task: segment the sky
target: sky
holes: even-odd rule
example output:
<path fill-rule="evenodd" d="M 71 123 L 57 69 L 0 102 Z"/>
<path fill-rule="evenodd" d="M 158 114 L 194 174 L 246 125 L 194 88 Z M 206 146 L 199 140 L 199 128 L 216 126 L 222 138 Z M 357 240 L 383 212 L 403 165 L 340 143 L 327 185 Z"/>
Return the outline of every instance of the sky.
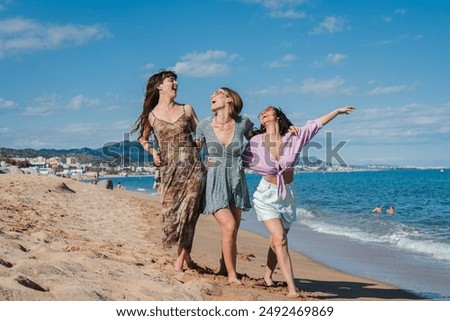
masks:
<path fill-rule="evenodd" d="M 200 120 L 211 116 L 209 97 L 218 87 L 228 87 L 238 91 L 244 102 L 243 113 L 259 125 L 256 115 L 268 105 L 280 107 L 296 125 L 300 126 L 339 107 L 350 105 L 357 107 L 351 114 L 338 116 L 314 137 L 315 144 L 307 152 L 322 159 L 337 156 L 349 165 L 382 164 L 409 166 L 450 166 L 450 1 L 416 0 L 385 1 L 281 0 L 148 0 L 118 1 L 0 0 L 0 147 L 17 148 L 99 148 L 108 143 L 137 139 L 137 134 L 128 135 L 141 111 L 146 82 L 150 75 L 164 69 L 174 70 L 178 75 L 179 88 L 176 102 L 192 104 Z"/>

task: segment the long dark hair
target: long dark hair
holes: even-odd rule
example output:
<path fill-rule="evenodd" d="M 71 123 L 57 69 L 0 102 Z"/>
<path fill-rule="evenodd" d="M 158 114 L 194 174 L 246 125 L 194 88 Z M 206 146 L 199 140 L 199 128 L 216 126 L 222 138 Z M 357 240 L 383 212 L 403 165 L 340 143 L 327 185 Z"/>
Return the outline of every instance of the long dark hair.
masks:
<path fill-rule="evenodd" d="M 265 111 L 269 109 L 271 109 L 275 111 L 275 115 L 277 118 L 279 126 L 281 136 L 283 136 L 287 133 L 289 129 L 293 124 L 287 117 L 281 109 L 273 106 L 267 106 L 260 114 L 260 115 Z M 262 124 L 261 123 L 260 129 L 255 132 L 258 134 L 267 132 L 266 131 L 266 127 Z"/>
<path fill-rule="evenodd" d="M 158 103 L 159 99 L 159 94 L 158 85 L 162 84 L 165 78 L 171 77 L 176 80 L 177 76 L 175 71 L 164 70 L 152 75 L 149 79 L 147 83 L 142 113 L 136 121 L 131 132 L 131 134 L 139 130 L 140 134 L 138 139 L 142 137 L 144 129 L 145 129 L 149 122 L 149 114 L 155 107 Z"/>

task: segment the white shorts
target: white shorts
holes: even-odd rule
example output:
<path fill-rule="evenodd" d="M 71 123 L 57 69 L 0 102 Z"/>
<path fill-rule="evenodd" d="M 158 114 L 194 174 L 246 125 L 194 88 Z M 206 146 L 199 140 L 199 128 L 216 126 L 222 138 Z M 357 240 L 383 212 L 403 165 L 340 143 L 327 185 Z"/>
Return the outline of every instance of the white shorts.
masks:
<path fill-rule="evenodd" d="M 280 218 L 284 228 L 288 229 L 297 220 L 296 211 L 296 196 L 293 182 L 285 185 L 286 193 L 286 197 L 284 200 L 281 196 L 278 196 L 278 189 L 277 185 L 268 182 L 263 178 L 259 184 L 253 196 L 254 207 L 256 212 L 258 221 L 263 221 L 275 218 Z"/>

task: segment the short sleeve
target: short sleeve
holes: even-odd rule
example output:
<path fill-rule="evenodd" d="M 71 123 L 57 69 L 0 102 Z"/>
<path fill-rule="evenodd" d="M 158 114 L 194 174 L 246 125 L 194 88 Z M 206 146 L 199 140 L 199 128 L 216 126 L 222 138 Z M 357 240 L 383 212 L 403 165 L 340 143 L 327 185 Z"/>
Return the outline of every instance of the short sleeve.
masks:
<path fill-rule="evenodd" d="M 205 136 L 204 129 L 205 131 L 205 120 L 203 120 L 199 122 L 196 128 L 195 135 L 195 140 L 203 140 Z"/>
<path fill-rule="evenodd" d="M 246 133 L 246 134 L 254 128 L 254 123 L 248 118 L 243 116 L 242 119 L 243 119 L 244 133 Z"/>
<path fill-rule="evenodd" d="M 299 135 L 295 136 L 294 137 L 302 142 L 302 146 L 307 144 L 318 132 L 323 126 L 319 119 L 318 119 L 311 121 L 311 120 L 307 122 L 304 126 L 299 128 L 300 130 Z"/>

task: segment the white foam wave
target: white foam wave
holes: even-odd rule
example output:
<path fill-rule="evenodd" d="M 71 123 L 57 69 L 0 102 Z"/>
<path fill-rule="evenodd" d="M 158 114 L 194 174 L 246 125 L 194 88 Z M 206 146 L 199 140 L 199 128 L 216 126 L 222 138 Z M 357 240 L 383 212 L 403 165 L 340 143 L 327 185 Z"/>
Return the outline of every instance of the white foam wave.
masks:
<path fill-rule="evenodd" d="M 438 243 L 433 241 L 427 240 L 413 240 L 407 237 L 399 240 L 398 241 L 397 245 L 402 248 L 419 253 L 429 255 L 436 259 L 450 262 L 450 245 L 443 243 Z"/>
<path fill-rule="evenodd" d="M 296 210 L 297 216 L 299 218 L 313 218 L 317 216 L 311 211 L 303 208 L 297 208 L 297 212 Z"/>
<path fill-rule="evenodd" d="M 318 215 L 311 211 L 301 208 L 297 209 L 298 222 L 306 226 L 319 233 L 346 237 L 363 242 L 368 242 L 391 245 L 403 250 L 405 250 L 419 254 L 430 256 L 436 259 L 450 262 L 450 244 L 423 239 L 413 239 L 417 233 L 412 233 L 412 235 L 403 229 L 398 229 L 394 232 L 388 232 L 383 235 L 376 235 L 376 234 L 364 231 L 356 227 L 341 226 L 329 223 L 323 222 Z"/>

